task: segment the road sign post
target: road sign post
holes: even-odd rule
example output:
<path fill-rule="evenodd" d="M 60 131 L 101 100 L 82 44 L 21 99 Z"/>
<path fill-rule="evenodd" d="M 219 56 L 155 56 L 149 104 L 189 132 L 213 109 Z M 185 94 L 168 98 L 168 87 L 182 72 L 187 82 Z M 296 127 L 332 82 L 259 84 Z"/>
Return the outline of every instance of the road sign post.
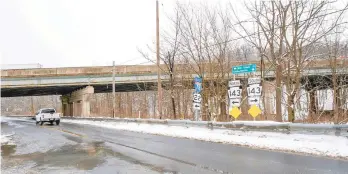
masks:
<path fill-rule="evenodd" d="M 248 111 L 249 114 L 255 119 L 258 115 L 262 113 L 261 109 L 260 108 L 260 103 L 262 91 L 262 86 L 260 86 L 261 80 L 260 78 L 255 78 L 255 77 L 253 78 L 248 78 L 248 84 L 249 86 L 247 87 L 248 101 L 249 106 L 250 104 L 250 108 Z"/>
<path fill-rule="evenodd" d="M 229 115 L 230 115 L 235 118 L 236 121 L 237 119 L 241 113 L 240 109 L 239 108 L 241 104 L 242 93 L 242 89 L 240 87 L 241 85 L 240 80 L 235 80 L 235 79 L 231 81 L 230 80 L 228 84 L 229 88 L 228 92 L 229 100 Z"/>
<path fill-rule="evenodd" d="M 200 118 L 200 116 L 201 104 L 202 98 L 200 93 L 202 89 L 202 78 L 198 77 L 195 77 L 194 80 L 194 86 L 193 103 L 194 117 L 196 118 L 194 118 L 197 122 Z"/>
<path fill-rule="evenodd" d="M 257 116 L 262 112 L 260 108 L 259 109 L 261 95 L 262 93 L 261 79 L 256 77 L 255 78 L 256 67 L 257 69 L 256 64 L 243 64 L 245 65 L 241 65 L 232 67 L 233 81 L 229 81 L 228 85 L 230 89 L 228 90 L 229 102 L 229 111 L 230 115 L 231 115 L 236 118 L 240 115 L 240 111 L 238 107 L 240 107 L 242 89 L 240 89 L 240 80 L 236 81 L 235 79 L 235 75 L 238 74 L 249 73 L 253 73 L 253 74 L 252 78 L 248 78 L 248 85 L 247 89 L 248 99 L 248 103 L 251 107 L 248 111 L 249 114 L 255 118 Z"/>

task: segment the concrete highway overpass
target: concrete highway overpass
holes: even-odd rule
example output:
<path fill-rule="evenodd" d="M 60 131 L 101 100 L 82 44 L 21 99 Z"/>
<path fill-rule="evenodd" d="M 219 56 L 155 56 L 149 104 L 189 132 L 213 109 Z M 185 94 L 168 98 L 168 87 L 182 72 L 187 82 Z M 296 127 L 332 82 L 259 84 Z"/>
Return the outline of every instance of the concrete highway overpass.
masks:
<path fill-rule="evenodd" d="M 63 104 L 66 104 L 64 112 L 71 115 L 88 115 L 89 106 L 88 102 L 90 94 L 97 93 L 112 92 L 112 74 L 113 66 L 100 66 L 98 67 L 79 67 L 57 68 L 12 69 L 1 71 L 1 97 L 27 96 L 44 95 L 62 95 Z M 131 65 L 129 66 L 115 66 L 115 72 L 116 92 L 138 91 L 145 90 L 156 90 L 157 86 L 157 65 Z M 314 79 L 320 77 L 324 77 L 319 83 L 326 81 L 330 84 L 330 77 L 332 74 L 332 69 L 320 62 L 314 63 L 304 70 L 305 78 Z M 337 74 L 347 76 L 348 72 L 348 61 L 346 66 L 340 66 L 337 70 Z M 192 81 L 197 74 L 188 70 L 184 76 L 187 81 Z M 264 77 L 271 80 L 274 79 L 275 72 L 272 69 L 264 73 Z M 164 73 L 161 77 L 164 84 L 169 83 L 169 75 Z M 225 73 L 226 83 L 233 77 L 231 73 Z M 183 68 L 187 69 L 187 66 L 178 65 L 175 67 L 179 70 Z M 235 77 L 238 79 L 244 79 L 246 75 L 242 74 Z M 247 63 L 245 62 L 235 62 L 232 66 Z M 261 72 L 257 70 L 256 75 L 259 76 Z M 247 62 L 250 63 L 256 63 L 259 67 L 259 62 Z M 166 69 L 163 64 L 162 69 Z M 72 108 L 82 108 L 77 110 Z M 209 76 L 206 77 L 209 81 Z"/>
<path fill-rule="evenodd" d="M 82 67 L 60 68 L 45 68 L 23 69 L 1 70 L 1 96 L 4 97 L 26 96 L 45 95 L 65 95 L 87 86 L 94 86 L 94 93 L 112 92 L 112 74 L 113 66 L 100 66 L 98 67 Z M 138 65 L 134 66 L 115 66 L 115 74 L 116 92 L 138 91 L 145 90 L 152 90 L 157 88 L 157 65 Z M 330 68 L 318 66 L 304 70 L 305 77 L 310 77 L 317 76 L 328 77 L 333 74 Z M 265 78 L 273 79 L 275 72 L 271 70 L 263 74 Z M 193 77 L 197 76 L 194 72 L 190 72 L 184 76 L 188 81 L 192 81 Z M 348 68 L 342 67 L 337 70 L 337 74 L 348 74 Z M 169 75 L 162 73 L 161 78 L 164 84 L 169 82 Z M 232 74 L 225 74 L 226 81 L 232 78 Z M 243 74 L 235 76 L 237 78 L 242 79 L 246 76 Z M 257 70 L 256 75 L 259 76 L 261 72 Z M 235 63 L 236 64 L 242 64 L 245 62 Z M 179 70 L 181 65 L 177 65 Z"/>

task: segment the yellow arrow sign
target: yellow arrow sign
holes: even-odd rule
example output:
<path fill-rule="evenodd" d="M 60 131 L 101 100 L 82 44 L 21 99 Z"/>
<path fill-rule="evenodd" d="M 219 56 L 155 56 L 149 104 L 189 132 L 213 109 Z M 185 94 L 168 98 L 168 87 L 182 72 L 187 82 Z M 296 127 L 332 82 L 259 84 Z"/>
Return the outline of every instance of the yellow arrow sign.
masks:
<path fill-rule="evenodd" d="M 252 105 L 248 111 L 249 114 L 255 118 L 257 116 L 262 112 L 258 106 L 254 105 Z"/>
<path fill-rule="evenodd" d="M 229 110 L 229 114 L 235 118 L 235 119 L 238 118 L 241 113 L 240 109 L 237 107 L 233 107 L 233 108 Z"/>

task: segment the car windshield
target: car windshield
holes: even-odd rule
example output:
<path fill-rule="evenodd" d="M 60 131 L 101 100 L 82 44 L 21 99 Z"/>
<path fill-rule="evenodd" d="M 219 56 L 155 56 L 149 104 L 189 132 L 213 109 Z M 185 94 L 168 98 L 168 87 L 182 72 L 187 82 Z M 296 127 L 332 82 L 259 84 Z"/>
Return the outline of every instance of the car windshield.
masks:
<path fill-rule="evenodd" d="M 53 109 L 45 109 L 40 112 L 42 113 L 51 113 L 51 114 L 55 113 L 55 110 Z"/>

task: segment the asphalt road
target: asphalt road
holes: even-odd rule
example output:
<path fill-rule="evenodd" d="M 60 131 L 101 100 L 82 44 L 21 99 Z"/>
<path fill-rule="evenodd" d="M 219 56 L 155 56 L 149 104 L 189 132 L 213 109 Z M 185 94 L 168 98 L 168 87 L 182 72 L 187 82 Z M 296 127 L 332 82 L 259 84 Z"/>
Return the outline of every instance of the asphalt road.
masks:
<path fill-rule="evenodd" d="M 92 173 L 216 173 L 244 173 L 251 174 L 262 173 L 267 174 L 278 173 L 311 173 L 315 174 L 326 173 L 348 173 L 348 161 L 336 160 L 327 158 L 301 155 L 253 149 L 249 148 L 223 144 L 145 134 L 124 131 L 120 131 L 92 126 L 64 123 L 59 126 L 46 124 L 42 126 L 36 126 L 34 121 L 29 119 L 13 120 L 1 123 L 1 135 L 11 135 L 12 140 L 15 145 L 1 145 L 1 152 L 2 161 L 1 166 L 2 173 Z"/>

